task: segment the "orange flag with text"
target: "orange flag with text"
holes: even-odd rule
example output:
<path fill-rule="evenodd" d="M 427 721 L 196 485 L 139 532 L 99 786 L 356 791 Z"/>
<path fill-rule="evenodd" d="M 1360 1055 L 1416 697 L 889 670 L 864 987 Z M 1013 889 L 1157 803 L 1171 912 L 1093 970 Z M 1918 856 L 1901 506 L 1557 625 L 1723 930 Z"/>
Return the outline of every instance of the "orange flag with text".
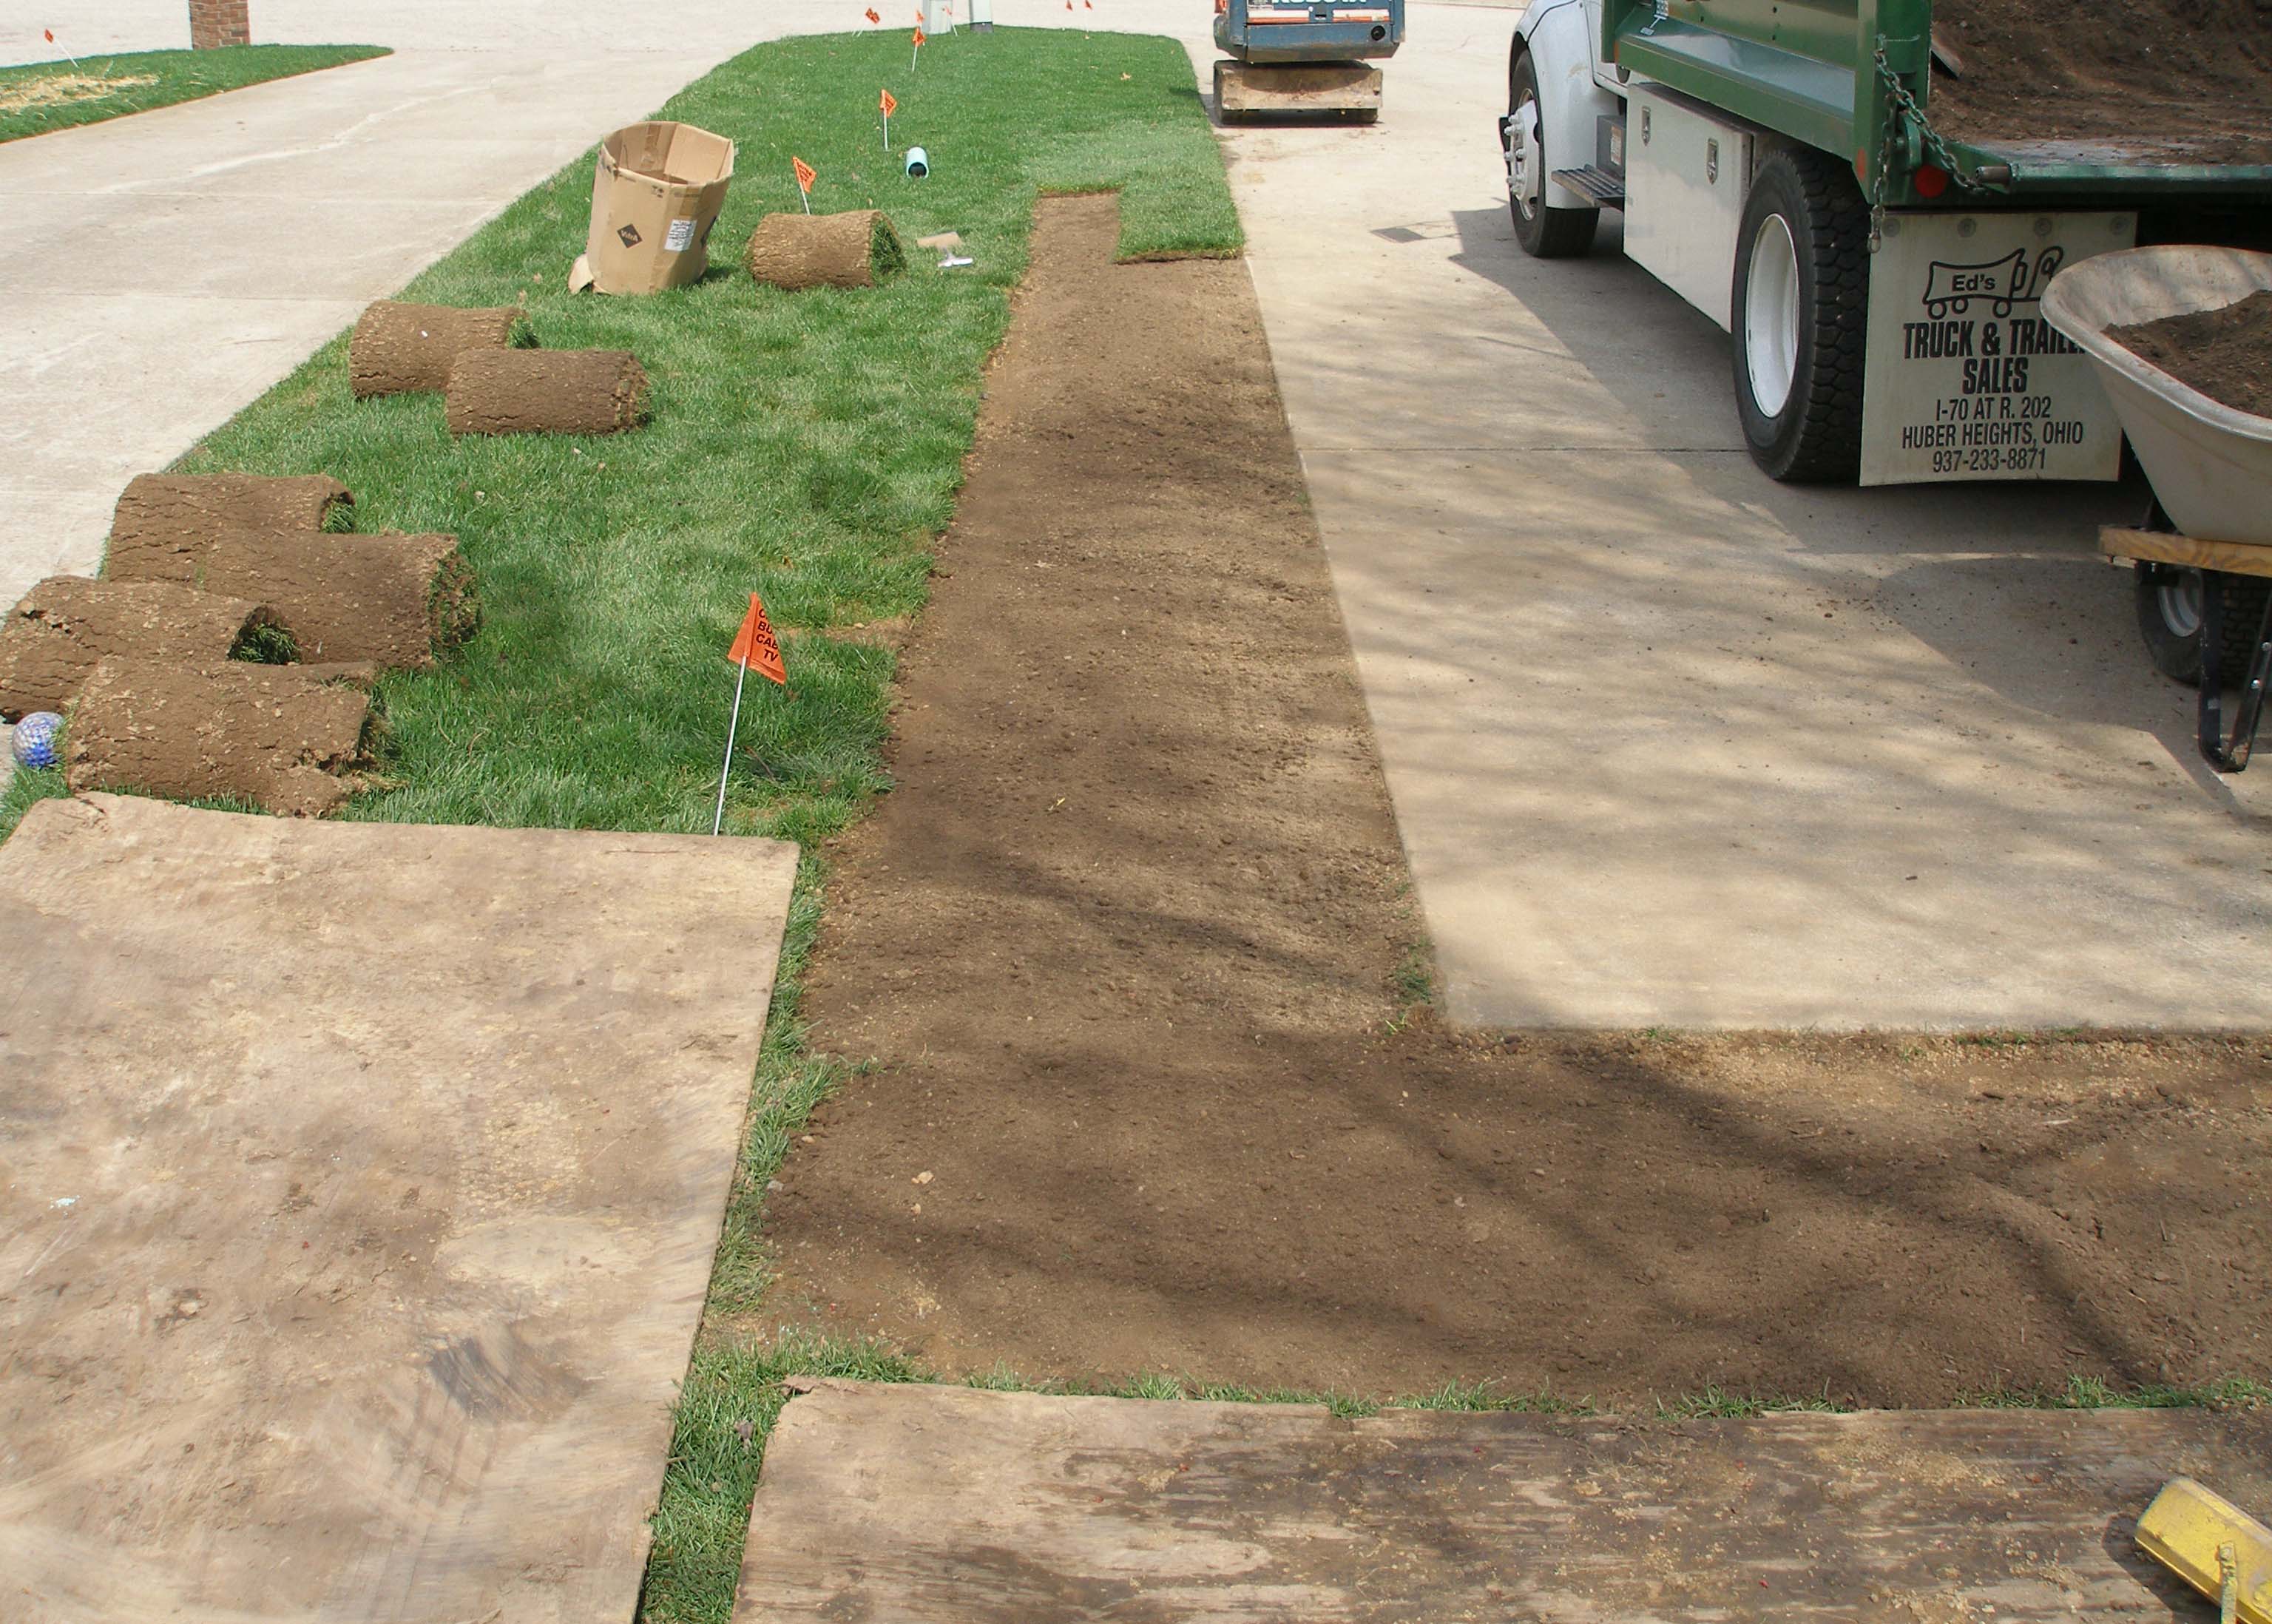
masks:
<path fill-rule="evenodd" d="M 785 666 L 775 634 L 770 625 L 759 594 L 751 592 L 749 610 L 729 653 L 729 661 L 746 669 L 753 669 L 781 686 L 786 685 Z"/>

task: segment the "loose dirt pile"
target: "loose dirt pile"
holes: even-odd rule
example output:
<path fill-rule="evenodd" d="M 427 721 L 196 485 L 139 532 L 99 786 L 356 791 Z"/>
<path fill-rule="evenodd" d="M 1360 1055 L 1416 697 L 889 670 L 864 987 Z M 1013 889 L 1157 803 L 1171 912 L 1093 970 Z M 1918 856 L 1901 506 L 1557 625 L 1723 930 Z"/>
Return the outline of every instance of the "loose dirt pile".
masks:
<path fill-rule="evenodd" d="M 446 389 L 451 365 L 463 351 L 525 347 L 528 335 L 525 312 L 516 307 L 463 308 L 383 301 L 370 305 L 354 328 L 349 352 L 351 391 L 358 399 L 401 393 L 439 393 Z"/>
<path fill-rule="evenodd" d="M 755 280 L 792 291 L 816 287 L 864 288 L 900 273 L 905 266 L 904 251 L 888 219 L 878 209 L 820 215 L 781 213 L 766 215 L 749 240 L 744 263 Z"/>
<path fill-rule="evenodd" d="M 145 659 L 102 660 L 85 685 L 70 718 L 65 781 L 73 792 L 119 789 L 176 799 L 235 798 L 281 815 L 320 816 L 338 808 L 358 787 L 340 776 L 365 764 L 371 717 L 370 695 L 349 683 L 326 683 L 293 666 L 159 664 Z"/>
<path fill-rule="evenodd" d="M 165 543 L 241 528 L 303 530 L 342 529 L 350 523 L 353 498 L 342 483 L 325 475 L 274 477 L 238 474 L 198 475 L 144 475 L 131 480 L 116 505 L 111 546 L 149 541 Z"/>
<path fill-rule="evenodd" d="M 191 582 L 210 591 L 261 595 L 293 630 L 302 660 L 366 661 L 390 667 L 421 667 L 468 639 L 478 627 L 480 612 L 471 573 L 452 535 L 296 532 L 234 528 L 159 542 L 140 537 L 113 543 L 104 566 L 109 580 Z"/>
<path fill-rule="evenodd" d="M 504 349 L 462 352 L 453 363 L 447 385 L 445 413 L 449 430 L 454 435 L 536 433 L 609 434 L 632 428 L 642 419 L 648 381 L 636 357 L 626 350 L 549 351 Z"/>
<path fill-rule="evenodd" d="M 1410 948 L 1402 858 L 1244 266 L 1221 261 L 1116 266 L 1110 199 L 1045 203 L 1013 332 L 992 371 L 968 483 L 903 662 L 892 796 L 841 843 L 806 1002 L 818 1046 L 880 1064 L 823 1107 L 787 1162 L 765 1222 L 783 1272 L 760 1331 L 804 1313 L 834 1330 L 887 1333 L 947 1369 L 1082 1377 L 1167 1369 L 1209 1379 L 1407 1393 L 1453 1378 L 1626 1400 L 1725 1387 L 1918 1405 L 2000 1383 L 2261 1373 L 2272 1351 L 2272 1214 L 2253 1184 L 2272 1142 L 2272 1056 L 2262 1043 L 2085 1042 L 2011 1047 L 1916 1038 L 1551 1037 L 1448 1034 L 1409 1015 L 1395 985 Z"/>
<path fill-rule="evenodd" d="M 2134 0 L 2118 5 L 2101 0 L 1938 0 L 1932 11 L 1936 34 L 1953 49 L 1962 66 L 1961 76 L 1935 71 L 1928 96 L 1927 116 L 1943 134 L 1970 142 L 2076 141 L 2119 148 L 2126 155 L 2201 163 L 2272 162 L 2272 9 L 2252 0 Z"/>
<path fill-rule="evenodd" d="M 2217 310 L 2185 313 L 2151 322 L 2111 328 L 2108 335 L 2146 361 L 2213 400 L 2241 411 L 2272 418 L 2272 291 L 2260 291 Z"/>
<path fill-rule="evenodd" d="M 206 662 L 235 658 L 288 657 L 295 644 L 273 607 L 252 599 L 163 582 L 122 583 L 66 576 L 41 581 L 0 623 L 0 718 L 13 722 L 30 711 L 64 711 L 103 657 L 125 655 L 153 662 Z"/>

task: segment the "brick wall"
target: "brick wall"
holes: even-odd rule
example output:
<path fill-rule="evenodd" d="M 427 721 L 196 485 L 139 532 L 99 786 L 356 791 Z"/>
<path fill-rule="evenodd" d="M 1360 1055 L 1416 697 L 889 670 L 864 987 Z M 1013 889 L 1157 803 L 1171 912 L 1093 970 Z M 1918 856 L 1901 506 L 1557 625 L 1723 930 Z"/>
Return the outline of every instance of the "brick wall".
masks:
<path fill-rule="evenodd" d="M 250 43 L 248 0 L 189 0 L 192 48 L 203 49 Z"/>

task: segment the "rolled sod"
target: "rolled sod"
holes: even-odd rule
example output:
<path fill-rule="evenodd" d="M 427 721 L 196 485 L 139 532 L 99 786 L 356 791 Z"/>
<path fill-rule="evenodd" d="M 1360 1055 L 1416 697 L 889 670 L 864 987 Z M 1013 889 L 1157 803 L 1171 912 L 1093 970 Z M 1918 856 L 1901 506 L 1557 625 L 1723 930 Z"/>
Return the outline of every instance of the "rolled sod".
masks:
<path fill-rule="evenodd" d="M 782 213 L 765 215 L 749 240 L 744 264 L 757 281 L 790 290 L 822 286 L 866 288 L 904 269 L 906 257 L 895 231 L 882 211 L 871 209 L 822 215 Z"/>
<path fill-rule="evenodd" d="M 318 816 L 335 809 L 359 787 L 338 775 L 364 765 L 371 716 L 370 695 L 349 683 L 320 681 L 297 667 L 229 662 L 175 663 L 113 656 L 99 662 L 86 681 L 69 718 L 64 782 L 71 790 L 120 790 L 178 799 L 234 797 L 283 815 Z"/>
<path fill-rule="evenodd" d="M 103 658 L 122 655 L 155 662 L 198 662 L 244 659 L 290 659 L 296 647 L 273 608 L 261 602 L 170 582 L 114 582 L 65 576 L 41 581 L 18 603 L 0 625 L 0 718 L 11 722 L 34 710 L 64 711 Z"/>
<path fill-rule="evenodd" d="M 516 307 L 466 308 L 383 301 L 370 304 L 354 328 L 349 353 L 352 393 L 359 398 L 404 393 L 439 393 L 446 389 L 451 365 L 462 351 L 525 347 L 529 341 L 525 312 Z"/>
<path fill-rule="evenodd" d="M 220 528 L 243 527 L 277 529 L 343 530 L 352 528 L 352 495 L 341 483 L 325 475 L 274 477 L 230 473 L 202 475 L 144 475 L 129 483 L 115 510 L 111 543 L 209 533 Z"/>
<path fill-rule="evenodd" d="M 646 375 L 632 352 L 618 350 L 554 351 L 506 349 L 461 352 L 452 366 L 445 400 L 445 420 L 452 435 L 538 433 L 609 434 L 634 427 L 643 415 L 647 388 Z"/>
<path fill-rule="evenodd" d="M 310 662 L 370 662 L 384 667 L 422 667 L 469 638 L 479 625 L 480 608 L 472 574 L 452 535 L 229 528 L 166 540 L 114 541 L 106 564 L 107 580 L 190 583 L 210 591 L 254 596 L 274 608 L 296 639 L 300 659 Z"/>

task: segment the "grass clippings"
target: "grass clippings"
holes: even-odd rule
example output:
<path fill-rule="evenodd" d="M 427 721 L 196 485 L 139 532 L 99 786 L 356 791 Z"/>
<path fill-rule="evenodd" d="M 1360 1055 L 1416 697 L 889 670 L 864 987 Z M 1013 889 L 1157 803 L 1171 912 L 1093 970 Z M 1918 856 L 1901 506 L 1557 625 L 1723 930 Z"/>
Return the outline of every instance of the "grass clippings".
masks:
<path fill-rule="evenodd" d="M 390 55 L 388 49 L 371 46 L 250 45 L 209 50 L 173 50 L 84 56 L 78 59 L 0 68 L 0 143 L 175 105 L 262 83 Z"/>

